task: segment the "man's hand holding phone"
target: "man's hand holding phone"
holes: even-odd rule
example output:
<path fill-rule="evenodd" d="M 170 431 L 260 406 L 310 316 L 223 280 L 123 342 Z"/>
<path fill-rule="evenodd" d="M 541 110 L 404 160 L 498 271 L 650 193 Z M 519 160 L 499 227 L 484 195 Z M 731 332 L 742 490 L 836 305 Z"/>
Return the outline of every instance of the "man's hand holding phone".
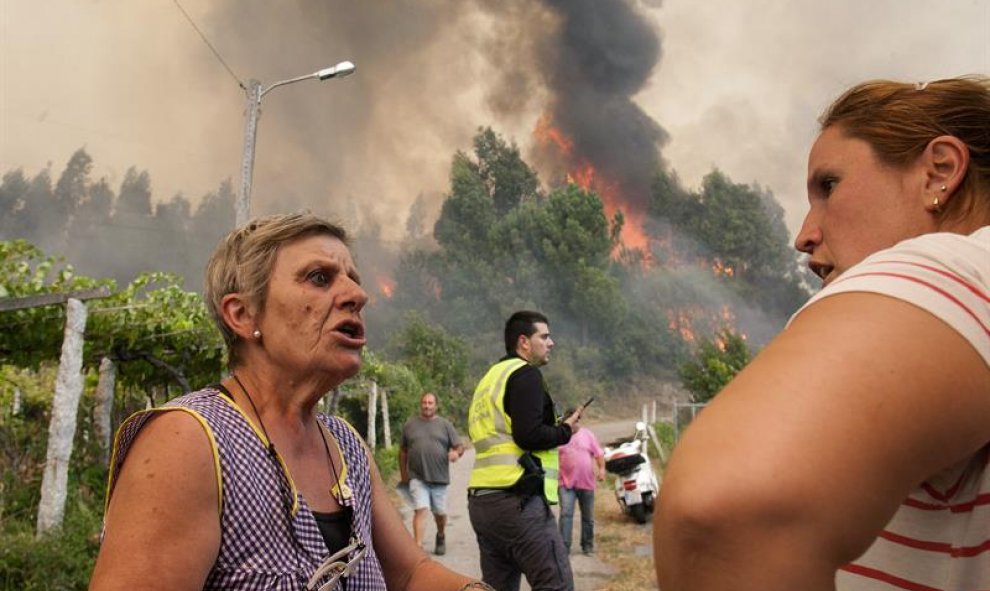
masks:
<path fill-rule="evenodd" d="M 572 435 L 581 429 L 578 423 L 585 409 L 594 401 L 595 397 L 593 396 L 575 410 L 571 415 L 565 418 L 563 422 L 569 425 L 571 429 Z"/>

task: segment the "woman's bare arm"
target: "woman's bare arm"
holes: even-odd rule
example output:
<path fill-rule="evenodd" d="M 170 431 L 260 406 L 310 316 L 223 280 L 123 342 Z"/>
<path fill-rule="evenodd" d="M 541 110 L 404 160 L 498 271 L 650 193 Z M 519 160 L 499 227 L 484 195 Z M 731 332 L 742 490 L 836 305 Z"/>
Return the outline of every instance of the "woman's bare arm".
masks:
<path fill-rule="evenodd" d="M 990 404 L 987 399 L 990 370 L 974 348 L 949 326 L 920 308 L 882 295 L 849 292 L 825 298 L 800 314 L 698 417 L 680 441 L 666 473 L 654 531 L 654 551 L 660 585 L 666 591 L 805 589 L 811 591 L 834 589 L 835 569 L 864 553 L 914 485 L 980 449 L 990 438 Z"/>
<path fill-rule="evenodd" d="M 200 590 L 218 554 L 220 539 L 217 482 L 212 453 L 206 433 L 195 418 L 182 411 L 168 411 L 151 419 L 136 438 L 122 467 L 107 510 L 105 535 L 90 584 L 92 591 L 141 589 L 154 590 Z"/>

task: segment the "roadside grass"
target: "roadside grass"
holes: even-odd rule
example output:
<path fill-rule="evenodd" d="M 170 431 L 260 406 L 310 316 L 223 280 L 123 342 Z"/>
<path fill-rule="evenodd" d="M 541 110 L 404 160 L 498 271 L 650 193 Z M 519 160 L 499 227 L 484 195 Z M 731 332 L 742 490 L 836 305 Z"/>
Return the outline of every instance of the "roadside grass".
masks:
<path fill-rule="evenodd" d="M 614 568 L 615 574 L 597 591 L 645 591 L 658 589 L 652 554 L 652 520 L 642 525 L 635 523 L 630 516 L 624 514 L 614 496 L 610 478 L 596 490 L 595 501 L 595 522 L 596 552 L 600 560 Z"/>
<path fill-rule="evenodd" d="M 612 474 L 608 476 L 604 483 L 599 483 L 595 497 L 595 532 L 597 553 L 600 560 L 613 568 L 616 572 L 599 591 L 641 591 L 658 590 L 653 558 L 652 518 L 645 524 L 638 524 L 629 516 L 623 513 L 614 495 Z M 668 424 L 658 422 L 655 426 L 658 438 L 666 450 L 673 449 L 673 428 Z M 652 466 L 662 483 L 663 465 L 655 452 L 652 458 Z M 651 445 L 651 451 L 658 451 Z"/>

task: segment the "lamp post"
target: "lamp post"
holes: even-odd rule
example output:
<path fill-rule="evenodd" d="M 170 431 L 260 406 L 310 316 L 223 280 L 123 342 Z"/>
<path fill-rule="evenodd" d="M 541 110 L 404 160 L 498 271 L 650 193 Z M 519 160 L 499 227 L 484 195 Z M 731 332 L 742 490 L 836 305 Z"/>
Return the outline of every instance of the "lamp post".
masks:
<path fill-rule="evenodd" d="M 247 98 L 246 120 L 240 189 L 235 207 L 235 226 L 240 227 L 248 221 L 250 214 L 250 199 L 258 121 L 260 114 L 260 105 L 263 97 L 274 88 L 309 79 L 317 79 L 321 81 L 337 77 L 344 77 L 354 72 L 355 66 L 351 61 L 343 61 L 333 66 L 310 74 L 276 82 L 267 87 L 263 88 L 260 82 L 254 79 L 248 80 L 245 90 Z"/>

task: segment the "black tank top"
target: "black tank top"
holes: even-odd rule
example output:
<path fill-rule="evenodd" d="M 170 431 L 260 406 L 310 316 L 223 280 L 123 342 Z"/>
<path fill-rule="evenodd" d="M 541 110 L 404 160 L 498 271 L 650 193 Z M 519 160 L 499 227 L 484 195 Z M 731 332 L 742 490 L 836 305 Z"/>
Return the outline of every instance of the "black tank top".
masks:
<path fill-rule="evenodd" d="M 337 552 L 347 546 L 349 542 L 351 531 L 351 508 L 345 507 L 344 509 L 331 513 L 327 513 L 312 511 L 320 532 L 331 555 Z"/>

